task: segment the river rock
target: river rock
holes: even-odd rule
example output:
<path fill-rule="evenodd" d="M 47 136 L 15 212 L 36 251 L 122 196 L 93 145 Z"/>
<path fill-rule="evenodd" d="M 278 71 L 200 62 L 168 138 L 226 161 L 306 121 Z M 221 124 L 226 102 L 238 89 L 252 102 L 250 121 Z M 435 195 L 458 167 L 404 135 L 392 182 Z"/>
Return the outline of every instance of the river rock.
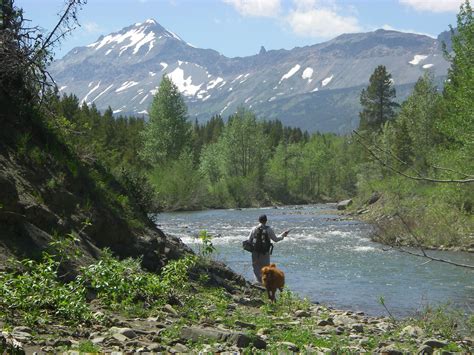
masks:
<path fill-rule="evenodd" d="M 109 332 L 113 334 L 119 334 L 123 335 L 129 339 L 132 339 L 137 337 L 137 335 L 136 333 L 133 329 L 129 328 L 123 328 L 113 327 L 109 329 Z"/>
<path fill-rule="evenodd" d="M 112 336 L 114 339 L 121 343 L 126 341 L 130 339 L 129 338 L 122 334 L 118 333 L 114 333 Z M 114 344 L 116 344 L 115 342 Z"/>
<path fill-rule="evenodd" d="M 392 345 L 390 345 L 385 347 L 384 347 L 380 349 L 379 350 L 378 352 L 385 355 L 401 355 L 405 354 L 401 351 L 397 349 Z"/>
<path fill-rule="evenodd" d="M 434 351 L 432 347 L 427 345 L 423 345 L 419 347 L 417 351 L 417 354 L 424 355 L 429 355 L 433 354 Z"/>
<path fill-rule="evenodd" d="M 267 346 L 267 344 L 265 340 L 260 337 L 256 337 L 253 342 L 253 346 L 257 349 L 261 350 L 265 350 Z"/>
<path fill-rule="evenodd" d="M 427 339 L 423 344 L 423 345 L 427 345 L 433 348 L 440 348 L 444 347 L 448 345 L 446 342 L 440 340 L 434 339 Z"/>
<path fill-rule="evenodd" d="M 337 209 L 340 210 L 344 210 L 352 204 L 352 199 L 350 199 L 341 201 L 337 204 Z"/>
<path fill-rule="evenodd" d="M 284 347 L 290 351 L 297 352 L 299 351 L 299 347 L 295 344 L 290 342 L 283 341 L 278 343 L 279 346 Z"/>
<path fill-rule="evenodd" d="M 189 349 L 186 345 L 179 343 L 175 343 L 169 350 L 169 352 L 174 353 L 189 353 L 190 350 Z"/>
<path fill-rule="evenodd" d="M 96 337 L 94 338 L 90 341 L 94 344 L 100 344 L 104 342 L 105 341 L 105 337 Z"/>
<path fill-rule="evenodd" d="M 163 311 L 164 311 L 169 314 L 174 316 L 178 316 L 179 315 L 178 313 L 171 305 L 167 304 L 163 307 Z"/>
<path fill-rule="evenodd" d="M 251 342 L 251 341 L 250 337 L 243 333 L 233 333 L 229 338 L 229 340 L 232 344 L 237 346 L 239 348 L 246 348 Z"/>
<path fill-rule="evenodd" d="M 417 326 L 413 326 L 409 325 L 402 329 L 401 333 L 399 333 L 403 336 L 409 336 L 414 338 L 418 338 L 423 336 L 424 334 L 423 330 L 419 327 Z"/>
<path fill-rule="evenodd" d="M 200 338 L 216 340 L 217 341 L 224 341 L 228 339 L 231 334 L 230 332 L 223 331 L 212 328 L 203 328 L 192 326 L 194 327 L 183 327 L 181 330 L 181 337 L 187 340 L 198 341 Z"/>
<path fill-rule="evenodd" d="M 352 325 L 351 329 L 358 333 L 362 333 L 364 332 L 364 328 L 362 324 L 357 324 L 357 323 Z"/>
<path fill-rule="evenodd" d="M 299 318 L 308 317 L 312 316 L 311 315 L 308 311 L 302 310 L 298 310 L 295 312 L 295 316 Z"/>
<path fill-rule="evenodd" d="M 256 325 L 251 323 L 248 323 L 237 320 L 234 324 L 242 328 L 251 329 L 256 329 Z"/>

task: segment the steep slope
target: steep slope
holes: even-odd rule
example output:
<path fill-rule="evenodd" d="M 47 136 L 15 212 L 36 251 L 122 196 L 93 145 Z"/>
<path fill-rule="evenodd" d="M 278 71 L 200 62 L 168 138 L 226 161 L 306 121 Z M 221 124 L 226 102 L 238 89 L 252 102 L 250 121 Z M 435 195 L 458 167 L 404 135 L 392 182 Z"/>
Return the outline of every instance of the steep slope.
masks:
<path fill-rule="evenodd" d="M 143 212 L 138 209 L 133 200 L 115 179 L 100 164 L 83 162 L 45 126 L 41 112 L 17 107 L 0 94 L 0 120 L 3 129 L 0 133 L 0 269 L 9 268 L 9 258 L 38 258 L 43 251 L 63 250 L 71 256 L 77 254 L 80 258 L 62 265 L 68 276 L 73 276 L 78 266 L 86 264 L 99 256 L 102 248 L 110 248 L 118 257 L 141 257 L 143 267 L 156 272 L 169 260 L 177 258 L 191 250 L 178 239 L 166 235 L 153 224 Z"/>
<path fill-rule="evenodd" d="M 51 66 L 51 72 L 58 82 L 61 92 L 73 92 L 84 102 L 90 104 L 95 103 L 100 110 L 110 105 L 116 114 L 146 114 L 152 98 L 163 75 L 168 75 L 179 88 L 187 102 L 191 119 L 207 120 L 214 114 L 229 115 L 240 105 L 246 105 L 264 118 L 280 118 L 283 123 L 314 131 L 348 132 L 358 124 L 358 98 L 361 88 L 367 84 L 370 76 L 377 65 L 385 65 L 393 77 L 395 86 L 413 85 L 426 70 L 432 71 L 434 76 L 442 79 L 447 72 L 448 64 L 442 55 L 440 40 L 421 35 L 392 31 L 378 30 L 374 32 L 342 35 L 328 42 L 286 50 L 261 50 L 258 55 L 240 58 L 228 58 L 213 50 L 195 48 L 161 26 L 154 20 L 147 20 L 104 37 L 85 47 L 76 48 Z"/>

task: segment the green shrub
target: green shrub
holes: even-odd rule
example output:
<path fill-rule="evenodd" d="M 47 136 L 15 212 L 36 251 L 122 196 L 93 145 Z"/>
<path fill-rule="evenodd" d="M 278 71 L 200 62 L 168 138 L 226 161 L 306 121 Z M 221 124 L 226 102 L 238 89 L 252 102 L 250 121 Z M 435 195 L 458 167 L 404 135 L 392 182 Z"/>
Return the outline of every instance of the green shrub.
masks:
<path fill-rule="evenodd" d="M 17 271 L 0 273 L 0 311 L 7 320 L 23 319 L 26 324 L 31 325 L 47 321 L 52 317 L 61 319 L 67 322 L 75 323 L 87 321 L 91 318 L 91 313 L 85 300 L 85 289 L 81 283 L 75 282 L 64 284 L 59 281 L 57 271 L 58 273 L 59 262 L 54 260 L 50 254 L 44 254 L 41 261 L 24 260 L 17 263 Z"/>

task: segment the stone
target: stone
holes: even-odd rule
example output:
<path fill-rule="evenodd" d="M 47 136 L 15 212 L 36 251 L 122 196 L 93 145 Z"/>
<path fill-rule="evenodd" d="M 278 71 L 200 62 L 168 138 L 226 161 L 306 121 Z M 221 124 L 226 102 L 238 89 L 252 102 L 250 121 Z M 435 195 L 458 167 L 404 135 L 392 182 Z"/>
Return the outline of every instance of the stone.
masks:
<path fill-rule="evenodd" d="M 137 337 L 137 335 L 135 331 L 133 329 L 129 328 L 123 328 L 113 327 L 108 331 L 111 333 L 119 334 L 123 335 L 129 339 L 133 339 L 133 338 Z"/>
<path fill-rule="evenodd" d="M 352 199 L 350 199 L 341 201 L 337 204 L 337 209 L 340 210 L 344 210 L 352 204 Z"/>
<path fill-rule="evenodd" d="M 433 354 L 434 351 L 432 347 L 427 345 L 421 345 L 417 350 L 417 354 L 424 355 L 429 355 Z"/>
<path fill-rule="evenodd" d="M 194 327 L 183 327 L 181 330 L 181 337 L 187 340 L 198 341 L 200 338 L 216 340 L 217 341 L 226 341 L 230 337 L 231 333 L 229 332 L 219 330 L 212 328 L 203 328 L 192 326 Z"/>
<path fill-rule="evenodd" d="M 100 344 L 104 342 L 105 341 L 105 337 L 96 337 L 94 338 L 90 341 L 94 344 Z"/>
<path fill-rule="evenodd" d="M 190 351 L 188 347 L 186 345 L 179 343 L 175 343 L 169 350 L 169 352 L 174 353 L 187 353 Z"/>
<path fill-rule="evenodd" d="M 434 339 L 427 339 L 423 344 L 423 345 L 427 345 L 433 348 L 440 348 L 444 347 L 448 345 L 446 342 L 440 340 Z"/>
<path fill-rule="evenodd" d="M 414 338 L 418 338 L 423 336 L 424 334 L 423 330 L 419 327 L 417 326 L 413 326 L 409 325 L 409 326 L 404 327 L 400 333 L 403 336 L 409 336 Z"/>
<path fill-rule="evenodd" d="M 32 337 L 33 336 L 29 333 L 21 331 L 12 331 L 11 336 L 15 339 L 21 342 L 28 342 Z"/>
<path fill-rule="evenodd" d="M 260 337 L 257 336 L 254 340 L 253 342 L 253 346 L 258 349 L 261 350 L 265 350 L 267 346 L 267 344 L 265 340 Z"/>
<path fill-rule="evenodd" d="M 259 335 L 260 336 L 269 334 L 270 333 L 270 329 L 268 328 L 260 328 L 259 330 L 258 328 L 257 335 Z"/>
<path fill-rule="evenodd" d="M 322 320 L 317 323 L 318 326 L 323 326 L 334 325 L 334 324 L 331 318 L 327 318 L 329 319 Z"/>
<path fill-rule="evenodd" d="M 364 332 L 364 328 L 362 324 L 353 324 L 351 328 L 353 330 L 358 333 L 362 333 Z"/>
<path fill-rule="evenodd" d="M 157 343 L 152 343 L 147 346 L 148 350 L 152 352 L 162 352 L 166 351 L 166 347 L 161 344 Z"/>
<path fill-rule="evenodd" d="M 290 351 L 297 352 L 299 352 L 299 349 L 297 345 L 293 343 L 284 341 L 283 342 L 279 342 L 278 345 L 286 348 Z"/>
<path fill-rule="evenodd" d="M 167 304 L 163 307 L 163 311 L 164 311 L 169 314 L 174 316 L 178 316 L 178 313 L 171 305 Z"/>
<path fill-rule="evenodd" d="M 68 339 L 57 339 L 59 340 L 55 340 L 53 344 L 53 347 L 72 346 L 72 342 Z"/>
<path fill-rule="evenodd" d="M 252 329 L 256 329 L 256 325 L 251 323 L 248 323 L 237 320 L 236 322 L 235 320 L 235 325 L 241 327 L 241 328 Z"/>
<path fill-rule="evenodd" d="M 125 341 L 129 340 L 129 338 L 122 334 L 118 333 L 114 333 L 112 336 L 112 337 L 120 342 L 127 342 Z"/>
<path fill-rule="evenodd" d="M 379 350 L 379 353 L 387 355 L 401 355 L 405 354 L 401 351 L 397 349 L 392 345 L 384 347 Z"/>
<path fill-rule="evenodd" d="M 312 316 L 311 315 L 310 313 L 304 310 L 298 310 L 295 312 L 295 316 L 299 318 L 308 317 Z"/>
<path fill-rule="evenodd" d="M 24 326 L 18 326 L 13 328 L 12 333 L 18 332 L 22 332 L 30 334 L 32 334 L 32 329 L 30 327 Z"/>
<path fill-rule="evenodd" d="M 251 342 L 251 338 L 245 334 L 243 333 L 234 333 L 229 337 L 229 341 L 234 345 L 235 345 L 240 348 L 246 348 Z"/>

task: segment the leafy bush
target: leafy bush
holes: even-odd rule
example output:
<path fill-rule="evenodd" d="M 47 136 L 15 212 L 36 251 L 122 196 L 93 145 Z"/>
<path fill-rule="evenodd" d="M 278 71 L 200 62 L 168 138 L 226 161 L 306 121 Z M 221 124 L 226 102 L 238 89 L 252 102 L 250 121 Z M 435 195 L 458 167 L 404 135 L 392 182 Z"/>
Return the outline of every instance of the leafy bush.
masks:
<path fill-rule="evenodd" d="M 51 255 L 44 253 L 41 261 L 25 260 L 16 263 L 17 271 L 0 273 L 0 312 L 7 319 L 21 318 L 29 325 L 46 321 L 52 317 L 59 318 L 67 322 L 82 322 L 91 319 L 91 313 L 85 299 L 85 288 L 81 283 L 75 282 L 64 284 L 59 281 L 57 271 L 58 273 L 59 262 L 54 260 Z"/>

